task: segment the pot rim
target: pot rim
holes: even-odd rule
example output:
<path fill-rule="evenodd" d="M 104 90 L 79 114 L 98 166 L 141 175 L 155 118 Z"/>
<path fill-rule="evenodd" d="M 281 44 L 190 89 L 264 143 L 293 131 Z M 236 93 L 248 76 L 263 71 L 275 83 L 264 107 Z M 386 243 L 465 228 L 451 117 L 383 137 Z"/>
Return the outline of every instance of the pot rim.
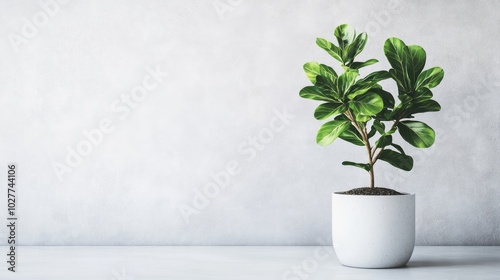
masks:
<path fill-rule="evenodd" d="M 415 193 L 409 193 L 401 192 L 402 195 L 362 195 L 346 194 L 340 193 L 344 191 L 341 191 L 337 192 L 333 192 L 332 195 L 347 196 L 365 197 L 392 197 L 405 196 L 409 195 L 410 196 L 415 196 Z"/>

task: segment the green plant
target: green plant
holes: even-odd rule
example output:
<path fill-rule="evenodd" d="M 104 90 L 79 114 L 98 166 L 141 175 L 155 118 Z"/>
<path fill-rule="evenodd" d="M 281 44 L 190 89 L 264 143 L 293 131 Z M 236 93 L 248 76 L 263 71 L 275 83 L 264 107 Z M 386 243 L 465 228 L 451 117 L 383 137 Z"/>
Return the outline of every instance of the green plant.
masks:
<path fill-rule="evenodd" d="M 359 78 L 359 69 L 377 63 L 376 58 L 361 62 L 354 61 L 356 57 L 364 48 L 367 41 L 366 32 L 356 36 L 356 31 L 346 23 L 337 27 L 334 32 L 338 45 L 318 37 L 315 43 L 342 64 L 343 73 L 339 75 L 332 67 L 314 62 L 309 62 L 304 65 L 304 71 L 313 85 L 304 87 L 300 92 L 301 97 L 324 102 L 314 111 L 314 117 L 319 120 L 333 119 L 323 124 L 318 131 L 316 138 L 317 143 L 323 146 L 331 144 L 335 139 L 340 138 L 353 144 L 365 147 L 368 155 L 368 163 L 360 163 L 345 161 L 341 164 L 362 168 L 370 173 L 370 187 L 374 188 L 374 165 L 379 159 L 408 172 L 413 166 L 413 158 L 405 153 L 402 147 L 393 142 L 393 135 L 397 130 L 405 141 L 417 148 L 428 148 L 435 142 L 435 131 L 423 122 L 412 120 L 415 114 L 438 111 L 442 108 L 436 101 L 431 99 L 433 95 L 430 89 L 438 85 L 444 77 L 444 71 L 438 66 L 423 71 L 427 55 L 422 47 L 414 45 L 408 46 L 399 38 L 388 38 L 384 45 L 385 55 L 392 67 L 389 71 L 378 71 L 370 73 L 363 78 Z M 383 89 L 378 82 L 391 78 L 397 83 L 399 104 L 395 104 L 394 96 Z M 374 144 L 369 140 L 376 138 Z"/>

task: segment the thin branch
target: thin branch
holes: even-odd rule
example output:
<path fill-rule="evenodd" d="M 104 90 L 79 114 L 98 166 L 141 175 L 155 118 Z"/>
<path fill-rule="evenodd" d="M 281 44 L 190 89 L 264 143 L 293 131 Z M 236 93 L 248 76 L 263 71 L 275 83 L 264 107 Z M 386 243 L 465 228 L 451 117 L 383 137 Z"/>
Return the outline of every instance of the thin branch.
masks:
<path fill-rule="evenodd" d="M 359 125 L 356 121 L 353 115 L 351 110 L 349 108 L 347 112 L 349 114 L 347 115 L 353 125 L 360 134 L 361 135 L 363 140 L 366 141 L 365 137 L 363 136 L 363 132 L 359 126 Z"/>
<path fill-rule="evenodd" d="M 383 148 L 378 148 L 379 150 L 378 152 L 372 159 L 373 164 L 375 164 L 378 159 L 380 155 L 383 150 Z"/>

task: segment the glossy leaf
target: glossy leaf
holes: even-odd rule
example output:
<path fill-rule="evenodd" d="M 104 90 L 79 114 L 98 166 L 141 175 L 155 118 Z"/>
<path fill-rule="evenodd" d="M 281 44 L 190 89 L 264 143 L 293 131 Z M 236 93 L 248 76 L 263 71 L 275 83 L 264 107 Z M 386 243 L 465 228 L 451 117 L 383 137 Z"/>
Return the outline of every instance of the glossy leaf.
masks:
<path fill-rule="evenodd" d="M 397 126 L 401 136 L 406 141 L 412 145 L 419 148 L 425 148 L 430 147 L 434 143 L 435 137 L 435 133 L 433 129 L 426 124 L 422 122 L 416 121 L 401 121 Z"/>
<path fill-rule="evenodd" d="M 392 119 L 402 119 L 406 114 L 406 112 L 408 108 L 409 104 L 401 103 L 399 103 L 393 110 L 391 116 Z"/>
<path fill-rule="evenodd" d="M 340 97 L 342 98 L 349 90 L 354 83 L 358 75 L 357 72 L 349 71 L 347 71 L 340 75 L 337 80 L 337 91 Z"/>
<path fill-rule="evenodd" d="M 322 76 L 317 76 L 315 86 L 324 96 L 331 97 L 334 99 L 338 99 L 339 97 L 336 90 L 334 82 L 329 79 Z"/>
<path fill-rule="evenodd" d="M 316 141 L 319 145 L 324 146 L 326 146 L 330 144 L 343 132 L 348 129 L 348 128 L 350 124 L 348 121 L 334 120 L 333 120 L 322 125 L 319 130 L 316 137 Z"/>
<path fill-rule="evenodd" d="M 405 79 L 402 74 L 403 73 L 397 72 L 395 71 L 397 70 L 391 69 L 389 71 L 391 77 L 396 83 L 400 92 L 404 92 L 407 91 L 406 88 L 406 84 Z"/>
<path fill-rule="evenodd" d="M 334 81 L 338 78 L 338 74 L 334 71 L 334 69 L 326 65 L 322 64 L 319 65 L 320 74 L 321 76 L 326 77 L 333 81 Z"/>
<path fill-rule="evenodd" d="M 377 131 L 373 125 L 372 126 L 367 136 L 369 139 L 375 135 Z"/>
<path fill-rule="evenodd" d="M 320 64 L 316 62 L 309 62 L 305 64 L 304 64 L 303 68 L 305 73 L 306 73 L 307 78 L 314 84 L 316 83 L 316 76 L 320 75 L 321 74 L 320 69 Z"/>
<path fill-rule="evenodd" d="M 382 89 L 376 88 L 369 90 L 379 95 L 382 98 L 383 102 L 385 108 L 394 108 L 395 102 L 394 98 L 392 94 Z"/>
<path fill-rule="evenodd" d="M 374 93 L 370 92 L 360 96 L 358 96 L 349 103 L 350 107 L 358 114 L 366 116 L 372 116 L 380 112 L 383 108 L 383 101 L 381 97 Z"/>
<path fill-rule="evenodd" d="M 364 78 L 362 79 L 365 81 L 378 82 L 387 79 L 388 79 L 392 76 L 389 73 L 389 72 L 382 70 L 383 71 L 378 71 L 371 73 Z"/>
<path fill-rule="evenodd" d="M 376 83 L 378 82 L 385 79 L 390 78 L 389 72 L 385 71 L 378 71 L 372 73 L 368 75 L 364 78 L 358 80 L 352 87 L 348 96 L 349 99 L 354 99 L 356 96 L 361 95 L 369 91 L 374 91 L 374 89 L 378 89 L 381 87 Z M 391 94 L 386 92 L 386 93 L 390 95 Z"/>
<path fill-rule="evenodd" d="M 370 59 L 364 62 L 353 62 L 350 66 L 350 68 L 355 69 L 360 69 L 360 68 L 375 64 L 376 63 L 379 61 L 376 59 Z"/>
<path fill-rule="evenodd" d="M 382 111 L 377 114 L 375 118 L 376 118 L 382 121 L 389 121 L 394 120 L 393 118 L 393 114 L 392 110 L 387 109 L 389 108 L 384 108 Z"/>
<path fill-rule="evenodd" d="M 436 86 L 440 83 L 444 76 L 444 72 L 442 68 L 438 67 L 434 67 L 429 69 L 422 72 L 418 77 L 416 83 L 416 88 L 425 87 L 431 89 L 429 88 L 433 88 Z"/>
<path fill-rule="evenodd" d="M 390 135 L 394 133 L 397 129 L 397 126 L 394 126 L 386 132 L 385 131 L 385 135 Z"/>
<path fill-rule="evenodd" d="M 392 136 L 390 135 L 382 135 L 375 143 L 375 144 L 377 148 L 381 148 L 389 145 L 392 144 Z"/>
<path fill-rule="evenodd" d="M 340 49 L 343 49 L 348 45 L 352 43 L 356 35 L 356 32 L 354 28 L 347 24 L 341 24 L 343 25 L 339 25 L 334 31 L 334 34 L 339 44 Z"/>
<path fill-rule="evenodd" d="M 337 116 L 333 119 L 336 120 L 338 120 L 350 122 L 349 118 L 345 115 L 343 114 L 341 114 Z"/>
<path fill-rule="evenodd" d="M 316 84 L 316 76 L 320 76 L 328 80 L 332 83 L 335 83 L 337 78 L 337 74 L 332 68 L 328 66 L 323 64 L 319 64 L 316 62 L 309 62 L 305 64 L 304 64 L 303 68 L 309 80 L 314 84 Z"/>
<path fill-rule="evenodd" d="M 364 169 L 366 171 L 370 171 L 370 166 L 369 164 L 357 163 L 349 161 L 346 161 L 342 162 L 342 165 L 347 166 L 353 166 Z"/>
<path fill-rule="evenodd" d="M 360 123 L 364 123 L 368 122 L 371 118 L 371 116 L 369 116 L 361 114 L 355 112 L 355 118 L 356 122 Z"/>
<path fill-rule="evenodd" d="M 410 156 L 399 153 L 390 149 L 384 149 L 380 154 L 379 158 L 378 159 L 385 161 L 396 167 L 406 171 L 410 171 L 413 167 L 413 158 Z"/>
<path fill-rule="evenodd" d="M 434 100 L 425 100 L 414 104 L 411 109 L 410 113 L 412 114 L 428 112 L 433 112 L 440 111 L 441 109 L 441 107 L 439 103 Z"/>
<path fill-rule="evenodd" d="M 381 122 L 379 120 L 375 120 L 372 125 L 373 128 L 380 134 L 384 134 L 385 132 L 385 125 Z"/>
<path fill-rule="evenodd" d="M 348 129 L 343 132 L 339 137 L 340 138 L 355 145 L 362 146 L 364 146 L 365 145 L 363 141 L 361 136 L 354 126 L 351 124 Z"/>
<path fill-rule="evenodd" d="M 406 46 L 403 41 L 397 38 L 390 38 L 385 41 L 384 47 L 384 51 L 387 58 L 389 62 L 393 68 L 399 75 L 397 75 L 398 80 L 400 81 L 404 89 L 408 89 L 409 79 L 407 71 L 409 60 L 408 50 Z"/>
<path fill-rule="evenodd" d="M 367 37 L 366 33 L 361 33 L 361 34 L 357 36 L 355 40 L 349 45 L 347 47 L 343 52 L 343 56 L 344 64 L 349 65 L 353 62 L 355 57 L 363 50 L 365 46 L 367 41 Z"/>
<path fill-rule="evenodd" d="M 352 44 L 354 47 L 352 48 L 356 50 L 356 51 L 353 58 L 363 51 L 367 41 L 368 37 L 366 33 L 364 32 L 360 34 L 356 37 L 356 38 Z"/>
<path fill-rule="evenodd" d="M 367 82 L 363 80 L 358 80 L 350 89 L 350 93 L 348 94 L 348 98 L 352 100 L 353 99 L 357 96 L 361 95 L 369 91 L 374 87 L 374 83 L 370 82 Z"/>
<path fill-rule="evenodd" d="M 391 143 L 391 147 L 392 145 L 395 149 L 396 147 L 396 150 L 400 152 L 401 154 L 406 155 L 404 151 L 401 146 L 394 143 Z"/>
<path fill-rule="evenodd" d="M 419 102 L 427 100 L 432 98 L 433 96 L 433 94 L 430 89 L 424 87 L 420 87 L 416 92 L 414 98 L 414 102 Z"/>
<path fill-rule="evenodd" d="M 334 58 L 340 62 L 343 63 L 342 56 L 341 58 L 342 52 L 337 46 L 336 46 L 332 43 L 326 40 L 321 38 L 317 38 L 316 40 L 316 44 L 321 48 L 323 49 Z"/>
<path fill-rule="evenodd" d="M 422 71 L 425 65 L 426 59 L 426 55 L 425 51 L 422 47 L 415 45 L 411 45 L 413 46 L 408 46 L 409 59 L 410 61 L 408 69 L 408 74 L 412 85 L 414 85 L 418 76 Z"/>
<path fill-rule="evenodd" d="M 330 116 L 345 112 L 347 109 L 347 105 L 341 103 L 337 103 L 329 102 L 331 103 L 326 103 L 319 105 L 316 109 L 314 113 L 314 117 L 319 120 L 323 120 L 329 118 Z"/>
<path fill-rule="evenodd" d="M 308 87 L 304 87 L 299 93 L 299 96 L 303 98 L 315 100 L 326 101 L 331 101 L 336 102 L 333 99 L 324 95 L 314 86 L 306 86 Z"/>

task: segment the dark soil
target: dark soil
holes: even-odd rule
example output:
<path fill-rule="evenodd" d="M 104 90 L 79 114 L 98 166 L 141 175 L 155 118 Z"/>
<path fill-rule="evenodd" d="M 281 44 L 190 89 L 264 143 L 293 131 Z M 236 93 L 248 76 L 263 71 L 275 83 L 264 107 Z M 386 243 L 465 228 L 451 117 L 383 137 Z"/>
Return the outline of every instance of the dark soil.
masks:
<path fill-rule="evenodd" d="M 358 188 L 352 189 L 348 191 L 343 192 L 339 192 L 339 194 L 354 195 L 404 195 L 404 194 L 391 189 L 385 188 L 377 188 L 379 187 L 371 188 L 366 187 L 364 188 Z"/>

